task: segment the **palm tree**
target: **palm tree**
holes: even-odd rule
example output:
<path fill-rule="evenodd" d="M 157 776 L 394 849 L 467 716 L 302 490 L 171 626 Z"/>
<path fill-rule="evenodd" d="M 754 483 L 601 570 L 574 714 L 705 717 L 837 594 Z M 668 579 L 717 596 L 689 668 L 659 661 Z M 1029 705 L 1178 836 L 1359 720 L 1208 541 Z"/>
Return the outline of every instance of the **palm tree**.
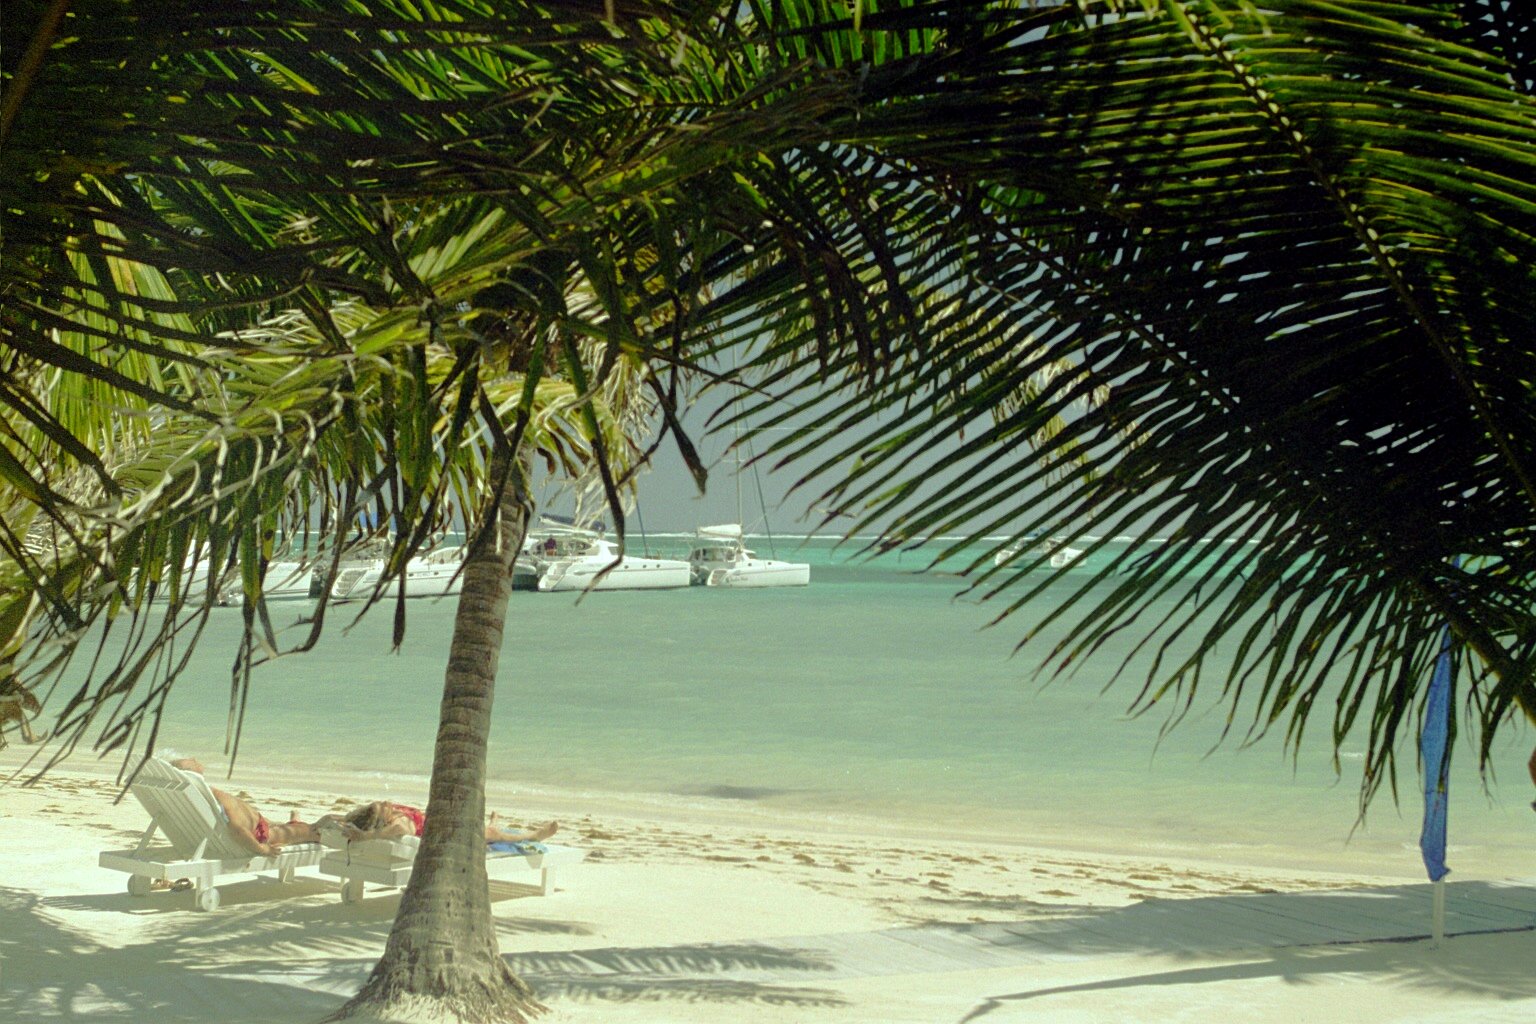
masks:
<path fill-rule="evenodd" d="M 1134 628 L 1157 657 L 1132 706 L 1188 708 L 1218 643 L 1236 648 L 1231 668 L 1217 678 L 1233 729 L 1251 739 L 1280 726 L 1293 750 L 1320 708 L 1337 746 L 1357 726 L 1368 735 L 1361 808 L 1395 772 L 1394 750 L 1420 705 L 1443 625 L 1449 623 L 1472 679 L 1464 692 L 1485 768 L 1494 735 L 1519 710 L 1536 717 L 1536 622 L 1531 613 L 1536 484 L 1532 349 L 1525 339 L 1536 292 L 1536 116 L 1523 14 L 1488 3 L 1339 5 L 1291 0 L 1261 5 L 1189 2 L 1065 5 L 996 20 L 944 74 L 948 89 L 988 81 L 994 103 L 970 110 L 971 146 L 897 131 L 912 119 L 948 117 L 942 90 L 863 113 L 863 128 L 892 163 L 953 175 L 952 210 L 991 209 L 999 230 L 951 239 L 995 256 L 963 266 L 947 287 L 1001 311 L 1037 344 L 1020 354 L 962 339 L 921 350 L 786 330 L 757 360 L 765 394 L 788 403 L 744 412 L 757 424 L 797 428 L 770 438 L 777 456 L 826 481 L 819 503 L 885 526 L 884 545 L 958 534 L 975 543 L 1005 523 L 1018 534 L 1135 535 L 1143 544 L 1103 564 L 1071 600 L 1044 611 L 1021 645 L 1057 618 L 1072 623 L 1067 638 L 1040 658 L 1066 671 L 1115 633 Z M 985 554 L 972 564 L 977 594 L 1006 601 L 999 619 L 1045 592 L 1046 578 L 1020 562 L 997 568 Z M 830 372 L 875 393 L 892 426 L 869 433 L 870 401 L 816 387 Z M 1152 602 L 1166 593 L 1187 594 L 1177 614 L 1147 623 Z M 1061 365 L 1033 400 L 1017 401 L 1019 384 Z M 1071 410 L 1060 433 L 1030 444 L 1047 417 Z M 956 482 L 940 494 L 919 484 L 929 470 Z M 1107 399 L 1085 412 L 1078 401 L 1096 392 Z"/>
<path fill-rule="evenodd" d="M 108 224 L 68 241 L 90 261 L 110 238 L 142 266 L 165 266 L 178 285 L 162 311 L 202 317 L 189 359 L 166 342 L 179 335 L 145 314 L 142 297 L 47 258 L 58 234 L 43 230 L 8 281 L 6 340 L 19 365 L 64 374 L 68 383 L 142 396 L 153 408 L 154 442 L 137 452 L 122 433 L 98 437 L 54 410 L 10 409 L 39 423 L 12 472 L 17 527 L 40 514 L 47 520 L 41 549 L 12 548 L 26 587 L 10 592 L 4 621 L 21 637 L 41 595 L 46 619 L 30 634 L 32 652 L 73 652 L 84 623 L 137 608 L 163 586 L 172 599 L 164 624 L 66 702 L 57 728 L 65 740 L 55 759 L 97 725 L 103 750 L 154 744 L 154 724 L 180 661 L 140 700 L 103 717 L 107 703 L 126 696 L 167 640 L 197 629 L 200 612 L 182 618 L 184 564 L 206 551 L 212 595 L 226 566 L 237 568 L 248 596 L 244 652 L 233 683 L 232 707 L 242 704 L 258 636 L 276 647 L 261 595 L 261 549 L 269 534 L 304 531 L 317 511 L 335 558 L 361 504 L 379 502 L 401 532 L 400 562 L 442 518 L 450 490 L 466 513 L 481 508 L 447 683 L 430 809 L 435 823 L 379 978 L 417 995 L 444 998 L 464 1016 L 518 1017 L 529 996 L 496 956 L 480 843 L 485 740 L 510 560 L 520 541 L 524 463 L 532 451 L 566 462 L 594 449 L 609 475 L 623 472 L 626 455 L 610 440 L 614 352 L 582 370 L 581 320 L 592 312 L 562 308 L 563 287 L 541 281 L 594 254 L 549 244 L 601 209 L 564 179 L 599 181 L 582 146 L 571 142 L 541 161 L 537 138 L 506 162 L 488 151 L 439 153 L 444 135 L 463 146 L 463 119 L 541 85 L 496 49 L 432 60 L 399 19 L 334 20 L 324 5 L 295 5 L 232 63 L 220 58 L 219 32 L 256 35 L 262 26 L 209 24 L 175 41 L 173 55 L 234 80 L 222 100 L 247 111 L 245 135 L 217 115 L 176 120 L 177 105 L 154 111 L 166 133 L 132 177 L 85 182 L 94 202 L 81 212 L 70 188 L 5 203 L 7 211 L 33 206 L 65 224 Z M 474 31 L 577 53 L 611 34 L 582 11 L 576 25 L 481 19 Z M 354 79 L 295 132 L 286 123 L 296 97 L 303 106 L 336 57 L 311 51 L 315 34 L 376 40 L 349 58 Z M 146 354 L 161 361 L 132 376 L 61 350 L 59 337 L 102 337 L 126 325 L 144 330 Z M 354 156 L 360 143 L 374 169 L 392 160 L 441 175 L 424 189 L 409 175 L 338 173 L 323 159 L 293 168 L 273 158 L 330 151 Z M 44 483 L 61 451 L 101 477 L 101 494 L 64 493 Z M 412 946 L 460 951 L 458 969 L 405 971 Z M 245 311 L 277 296 L 302 303 L 303 316 L 252 325 Z M 180 355 L 196 367 L 200 390 L 148 382 Z M 345 325 L 351 310 L 332 307 L 336 291 L 362 297 L 377 309 L 362 331 Z M 568 418 L 544 396 L 556 366 L 566 373 Z M 482 192 L 503 195 L 498 209 L 466 211 L 452 200 Z M 34 53 L 57 33 L 51 10 L 37 12 Z M 74 293 L 89 294 L 106 327 L 83 320 Z M 600 91 L 567 73 L 566 91 L 576 100 Z M 438 46 L 460 44 L 466 23 L 454 17 Z M 565 122 L 564 111 L 529 110 L 521 121 Z M 248 113 L 265 91 L 278 121 Z M 356 70 L 381 56 L 397 61 L 361 78 Z M 484 243 L 498 216 L 515 227 Z M 74 48 L 51 70 L 66 81 Z M 198 150 L 217 137 L 218 166 Z M 451 79 L 480 84 L 461 97 Z M 122 166 L 99 160 L 97 174 Z"/>
<path fill-rule="evenodd" d="M 25 505 L 48 520 L 44 551 L 17 553 L 29 589 L 7 606 L 22 622 L 43 598 L 32 650 L 60 649 L 41 677 L 62 667 L 90 622 L 129 612 L 136 643 L 64 702 L 59 757 L 98 726 L 100 749 L 152 749 L 159 709 L 183 658 L 137 700 L 117 708 L 169 641 L 195 629 L 207 606 L 184 617 L 186 560 L 207 551 L 210 595 L 236 570 L 247 595 L 245 637 L 230 696 L 236 732 L 252 665 L 277 642 L 261 598 L 263 550 L 271 537 L 302 532 L 317 514 L 330 558 L 339 557 L 358 509 L 371 502 L 400 530 L 395 565 L 441 520 L 447 493 L 478 514 L 448 677 L 428 811 L 435 824 L 379 970 L 345 1015 L 404 998 L 434 998 L 461 1017 L 516 1016 L 535 1007 L 497 958 L 479 851 L 486 733 L 509 566 L 527 518 L 522 482 L 541 378 L 557 366 L 615 512 L 626 472 L 602 425 L 618 365 L 641 354 L 664 368 L 649 386 L 667 418 L 701 295 L 759 264 L 753 249 L 786 248 L 800 269 L 759 272 L 773 294 L 817 292 L 836 274 L 831 329 L 868 331 L 867 315 L 814 206 L 828 188 L 850 201 L 885 182 L 807 157 L 823 139 L 822 121 L 865 87 L 852 72 L 825 79 L 801 59 L 747 41 L 745 21 L 653 18 L 599 26 L 584 12 L 562 21 L 530 8 L 501 20 L 492 9 L 418 28 L 407 4 L 381 20 L 298 3 L 248 24 L 211 15 L 174 40 L 150 39 L 171 55 L 126 65 L 151 81 L 165 67 L 191 76 L 197 88 L 131 114 L 173 137 L 119 163 L 101 156 L 73 179 L 87 187 L 35 189 L 8 206 L 43 213 L 22 272 L 2 284 L 25 301 L 7 321 L 7 341 L 28 360 L 142 396 L 154 410 L 154 443 L 102 475 L 103 496 L 88 503 L 33 485 L 75 435 L 53 423 L 14 472 Z M 69 294 L 86 291 L 112 332 L 126 323 L 146 332 L 146 354 L 198 370 L 194 383 L 152 383 L 58 351 L 56 333 L 91 336 Z M 174 288 L 152 311 L 200 317 L 189 354 L 176 353 L 143 297 L 68 273 L 49 256 L 61 224 L 87 261 L 115 254 L 164 271 Z M 84 49 L 65 49 L 53 67 L 64 84 L 112 75 Z M 156 630 L 140 631 L 138 608 L 163 588 L 171 610 Z M 118 44 L 142 26 L 130 11 L 112 5 Z M 814 23 L 779 24 L 764 10 L 765 31 L 802 37 Z M 53 38 L 52 8 L 36 11 L 34 40 Z M 298 313 L 252 320 L 276 301 L 297 303 Z M 807 226 L 821 242 L 813 262 L 795 232 Z M 860 237 L 877 248 L 885 226 L 870 220 Z M 587 303 L 567 301 L 574 279 L 586 281 Z M 902 269 L 886 264 L 887 284 L 902 285 Z M 41 137 L 37 117 L 13 122 Z M 95 469 L 88 444 L 74 459 Z"/>
<path fill-rule="evenodd" d="M 1196 582 L 1178 558 L 1208 535 L 1265 541 L 1231 548 L 1185 616 L 1161 625 L 1150 642 L 1169 643 L 1209 606 L 1219 619 L 1142 697 L 1192 699 L 1202 660 L 1223 635 L 1240 640 L 1230 699 L 1251 702 L 1257 731 L 1287 715 L 1296 740 L 1335 663 L 1346 663 L 1335 735 L 1366 713 L 1373 727 L 1366 793 L 1382 778 L 1440 622 L 1450 621 L 1482 667 L 1472 696 L 1487 744 L 1516 701 L 1531 706 L 1528 548 L 1509 541 L 1531 523 L 1528 361 L 1516 339 L 1528 319 L 1530 106 L 1497 56 L 1466 45 L 1466 25 L 1436 5 L 1374 5 L 1365 12 L 1283 0 L 1258 11 L 1217 5 L 856 4 L 848 15 L 787 1 L 729 14 L 612 4 L 607 22 L 574 7 L 454 7 L 452 22 L 418 29 L 408 5 L 290 5 L 250 25 L 208 13 L 157 62 L 127 62 L 124 75 L 195 69 L 194 88 L 136 91 L 134 117 L 171 141 L 53 160 L 40 120 L 9 99 L 1 131 L 32 130 L 25 160 L 90 171 L 18 176 L 26 271 L 4 276 L 8 351 L 105 380 L 165 409 L 161 451 L 107 475 L 126 492 L 88 509 L 41 485 L 59 435 L 7 471 L 23 505 L 47 513 L 68 557 L 17 561 L 49 617 L 39 636 L 63 638 L 164 580 L 174 594 L 187 547 L 204 542 L 243 574 L 251 635 L 261 635 L 260 553 L 265 531 L 324 509 L 334 553 L 361 502 L 379 503 L 418 539 L 451 494 L 482 512 L 464 638 L 448 687 L 429 812 L 446 823 L 364 1004 L 429 991 L 470 1014 L 529 1006 L 486 944 L 488 908 L 451 922 L 437 885 L 475 860 L 483 760 L 502 572 L 527 511 L 516 485 L 543 359 L 559 366 L 599 465 L 610 467 L 594 399 L 626 352 L 671 367 L 692 365 L 765 320 L 786 328 L 760 355 L 762 393 L 811 418 L 779 450 L 839 474 L 828 500 L 892 520 L 891 544 L 985 520 L 1058 473 L 1019 532 L 1062 521 L 1175 536 L 1149 558 L 1105 569 L 1061 652 L 1076 659 L 1137 617 L 1160 589 Z M 153 383 L 68 358 L 49 332 L 62 326 L 94 338 L 66 294 L 82 284 L 54 255 L 61 233 L 88 259 L 124 252 L 168 272 L 176 302 L 147 305 L 97 283 L 101 314 L 167 339 L 144 311 L 197 313 L 227 341 L 197 350 L 195 382 Z M 434 244 L 462 236 L 491 196 L 518 228 L 457 293 L 433 283 Z M 355 347 L 330 310 L 339 294 L 421 326 Z M 966 485 L 936 500 L 911 482 L 923 446 L 967 429 L 949 454 Z M 316 336 L 287 348 L 239 340 L 274 300 L 300 309 Z M 476 969 L 461 974 L 414 955 L 461 928 Z M 81 731 L 133 682 L 129 671 L 68 704 Z M 154 687 L 102 736 L 130 750 L 165 689 Z M 871 405 L 908 413 L 898 430 L 869 439 L 856 428 Z M 116 46 L 142 28 L 125 6 L 102 4 L 118 17 Z M 571 309 L 569 282 L 587 280 L 596 313 Z M 35 6 L 19 21 L 44 40 L 52 7 Z M 48 86 L 21 63 L 10 97 Z M 500 413 L 487 391 L 497 379 L 521 391 Z M 1483 559 L 1476 575 L 1448 566 L 1453 554 Z M 668 417 L 669 380 L 650 384 Z"/>

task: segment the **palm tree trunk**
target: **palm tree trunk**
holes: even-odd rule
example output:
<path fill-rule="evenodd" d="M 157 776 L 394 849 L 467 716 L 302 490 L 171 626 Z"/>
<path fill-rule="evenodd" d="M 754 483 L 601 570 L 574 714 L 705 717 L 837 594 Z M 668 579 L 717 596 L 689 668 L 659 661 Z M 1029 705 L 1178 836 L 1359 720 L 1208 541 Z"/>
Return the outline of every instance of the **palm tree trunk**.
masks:
<path fill-rule="evenodd" d="M 494 686 L 510 590 L 513 561 L 523 542 L 531 512 L 525 464 L 508 474 L 511 454 L 500 450 L 493 458 L 491 478 L 506 480 L 493 508 L 497 520 L 467 551 L 435 746 L 425 827 L 416 861 L 383 955 L 362 990 L 329 1020 L 368 1018 L 404 1009 L 452 1020 L 521 1022 L 545 1009 L 500 956 L 489 899 L 484 842 L 486 760 Z"/>

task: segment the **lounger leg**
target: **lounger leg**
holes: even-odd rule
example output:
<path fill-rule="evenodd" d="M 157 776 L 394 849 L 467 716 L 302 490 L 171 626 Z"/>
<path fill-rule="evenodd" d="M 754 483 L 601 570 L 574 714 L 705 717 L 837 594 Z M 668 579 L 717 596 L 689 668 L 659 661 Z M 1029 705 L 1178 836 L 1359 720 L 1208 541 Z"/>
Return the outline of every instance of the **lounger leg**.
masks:
<path fill-rule="evenodd" d="M 277 880 L 281 883 L 287 883 L 292 881 L 295 876 L 295 868 L 292 864 L 287 866 L 279 868 L 277 874 Z"/>
<path fill-rule="evenodd" d="M 541 895 L 548 896 L 554 891 L 553 878 L 553 869 L 546 867 L 541 870 Z"/>
<path fill-rule="evenodd" d="M 341 889 L 341 898 L 344 903 L 357 903 L 363 898 L 364 880 L 356 878 L 349 878 L 344 880 Z"/>

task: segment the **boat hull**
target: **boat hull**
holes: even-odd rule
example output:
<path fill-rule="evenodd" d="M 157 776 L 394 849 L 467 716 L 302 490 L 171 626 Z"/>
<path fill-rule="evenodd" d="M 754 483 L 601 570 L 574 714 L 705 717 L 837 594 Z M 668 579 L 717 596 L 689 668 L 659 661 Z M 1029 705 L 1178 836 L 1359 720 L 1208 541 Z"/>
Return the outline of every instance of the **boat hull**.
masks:
<path fill-rule="evenodd" d="M 541 568 L 531 560 L 520 556 L 513 569 L 512 576 L 512 590 L 517 591 L 537 591 Z"/>
<path fill-rule="evenodd" d="M 604 575 L 604 570 L 612 561 L 584 560 L 566 564 L 554 563 L 547 567 L 538 579 L 537 588 L 542 592 L 597 590 L 624 590 L 685 588 L 692 582 L 688 563 L 666 560 L 625 558 Z"/>
<path fill-rule="evenodd" d="M 302 599 L 310 597 L 313 573 L 311 564 L 294 561 L 271 562 L 267 567 L 263 588 L 263 596 L 266 601 L 279 600 Z M 220 593 L 218 603 L 225 606 L 238 606 L 244 604 L 244 592 L 237 573 L 225 585 Z"/>
<path fill-rule="evenodd" d="M 1027 550 L 1011 544 L 994 554 L 994 565 L 1002 566 L 1017 561 L 1021 568 L 1032 560 L 1048 556 L 1047 564 L 1054 569 L 1067 567 L 1084 554 L 1083 550 L 1055 543 L 1046 543 Z"/>
<path fill-rule="evenodd" d="M 436 598 L 460 593 L 462 586 L 461 561 L 457 558 L 414 558 L 408 561 L 404 573 L 404 596 L 411 598 Z M 361 564 L 343 565 L 331 587 L 331 600 L 339 602 L 364 599 L 371 595 L 383 577 L 385 566 L 383 559 Z M 385 586 L 382 597 L 392 597 L 399 593 L 399 580 L 392 580 Z"/>
<path fill-rule="evenodd" d="M 695 577 L 700 584 L 707 586 L 739 588 L 759 588 L 808 586 L 810 581 L 810 565 L 802 563 L 780 563 L 776 564 L 753 564 L 710 568 L 702 565 L 696 570 Z"/>

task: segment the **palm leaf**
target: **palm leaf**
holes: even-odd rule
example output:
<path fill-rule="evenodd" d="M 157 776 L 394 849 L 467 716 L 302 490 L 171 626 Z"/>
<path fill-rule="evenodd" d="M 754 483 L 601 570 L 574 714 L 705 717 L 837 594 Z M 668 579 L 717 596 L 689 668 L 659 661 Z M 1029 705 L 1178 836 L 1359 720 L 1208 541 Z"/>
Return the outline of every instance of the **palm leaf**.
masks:
<path fill-rule="evenodd" d="M 1072 628 L 1049 660 L 1071 666 L 1131 626 L 1162 656 L 1136 706 L 1195 699 L 1202 668 L 1223 639 L 1239 643 L 1222 691 L 1253 736 L 1282 721 L 1293 744 L 1325 691 L 1334 690 L 1336 741 L 1364 714 L 1371 730 L 1365 795 L 1392 773 L 1392 755 L 1446 621 L 1477 657 L 1469 700 L 1485 759 L 1493 734 L 1518 704 L 1533 709 L 1529 547 L 1512 545 L 1533 523 L 1530 363 L 1520 336 L 1531 315 L 1533 111 L 1495 56 L 1459 44 L 1451 16 L 1424 4 L 1333 5 L 1296 2 L 1250 8 L 1172 3 L 1098 20 L 1061 7 L 994 22 L 963 62 L 937 50 L 943 78 L 890 81 L 900 101 L 864 110 L 850 130 L 872 163 L 908 167 L 913 180 L 947 178 L 950 216 L 928 250 L 973 301 L 1005 295 L 998 317 L 1014 316 L 1041 340 L 1042 357 L 1075 368 L 1048 381 L 1034 401 L 974 386 L 995 372 L 986 346 L 959 333 L 932 352 L 894 330 L 800 335 L 771 350 L 770 384 L 802 431 L 776 437 L 774 452 L 832 480 L 818 503 L 885 523 L 887 544 L 958 531 L 975 539 L 1009 521 L 1017 533 L 1169 536 L 1171 542 L 1104 565 L 1074 601 L 1043 618 L 1070 617 Z M 831 376 L 874 389 L 880 408 L 911 411 L 874 432 L 828 439 L 855 419 L 856 402 L 821 398 L 817 382 Z M 1028 575 L 976 562 L 982 594 L 1025 583 L 1009 611 L 1044 592 Z M 1108 402 L 1068 419 L 1065 432 L 1023 446 L 1038 421 L 1106 387 Z M 913 479 L 935 461 L 958 486 L 937 494 Z M 1192 594 L 1169 619 L 1147 621 L 1159 594 Z M 836 249 L 840 260 L 873 260 L 851 229 Z M 922 461 L 933 440 L 964 428 L 968 441 Z M 1220 539 L 1235 540 L 1214 563 L 1191 557 Z M 1091 453 L 1086 471 L 1069 470 L 1068 454 Z M 1453 556 L 1480 560 L 1478 572 L 1451 568 Z M 990 258 L 964 264 L 968 246 Z"/>

